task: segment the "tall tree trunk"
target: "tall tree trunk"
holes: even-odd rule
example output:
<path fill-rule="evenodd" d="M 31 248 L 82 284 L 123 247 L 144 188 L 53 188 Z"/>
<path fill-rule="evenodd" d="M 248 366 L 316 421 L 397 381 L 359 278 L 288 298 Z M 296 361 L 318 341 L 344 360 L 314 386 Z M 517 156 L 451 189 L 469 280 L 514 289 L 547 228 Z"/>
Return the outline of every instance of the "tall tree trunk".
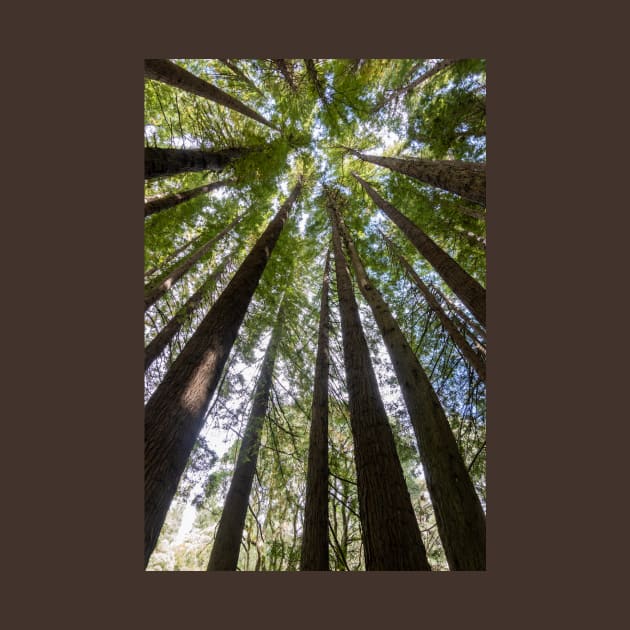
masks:
<path fill-rule="evenodd" d="M 224 59 L 217 59 L 222 63 L 244 82 L 248 85 L 256 92 L 261 96 L 264 96 L 264 94 L 242 70 L 228 59 L 222 58 Z"/>
<path fill-rule="evenodd" d="M 486 378 L 486 369 L 484 357 L 475 352 L 444 311 L 435 297 L 410 264 L 398 251 L 392 242 L 384 233 L 379 230 L 380 234 L 386 242 L 390 250 L 396 257 L 403 268 L 424 296 L 431 309 L 435 312 L 438 318 L 454 343 L 461 351 L 469 365 L 475 370 L 481 379 L 485 382 Z"/>
<path fill-rule="evenodd" d="M 283 315 L 281 307 L 266 351 L 258 378 L 256 383 L 252 406 L 239 451 L 236 464 L 219 523 L 207 570 L 236 570 L 252 484 L 256 468 L 263 424 L 268 407 L 274 367 L 282 330 Z"/>
<path fill-rule="evenodd" d="M 166 325 L 145 348 L 144 368 L 145 372 L 164 349 L 172 340 L 193 313 L 199 304 L 205 297 L 208 292 L 214 285 L 225 269 L 229 261 L 229 256 L 226 256 L 216 268 Z"/>
<path fill-rule="evenodd" d="M 146 217 L 156 213 L 176 206 L 200 195 L 236 182 L 236 179 L 227 179 L 206 184 L 202 186 L 177 193 L 170 194 L 162 197 L 149 199 L 145 204 L 144 211 L 144 216 Z"/>
<path fill-rule="evenodd" d="M 170 262 L 179 254 L 184 251 L 199 240 L 200 235 L 198 235 L 168 255 L 162 264 L 164 266 Z M 144 275 L 145 278 L 152 275 L 157 271 L 159 267 L 155 266 L 145 272 Z"/>
<path fill-rule="evenodd" d="M 288 216 L 290 210 L 302 189 L 301 177 L 290 195 L 254 246 L 236 273 L 172 365 L 145 407 L 145 567 L 153 550 L 180 478 L 202 426 L 207 408 L 250 302 Z"/>
<path fill-rule="evenodd" d="M 349 273 L 343 251 L 335 214 L 339 197 L 329 188 L 327 194 L 327 206 L 332 218 L 332 229 L 347 386 L 349 401 L 351 431 L 353 435 L 361 525 L 363 530 L 366 570 L 430 570 L 420 532 L 396 449 L 392 432 L 379 390 L 362 327 Z"/>
<path fill-rule="evenodd" d="M 319 98 L 325 108 L 329 105 L 328 100 L 326 96 L 324 87 L 318 75 L 316 68 L 312 59 L 304 59 L 304 61 L 308 76 L 314 86 Z"/>
<path fill-rule="evenodd" d="M 473 319 L 469 317 L 451 300 L 436 286 L 432 285 L 429 288 L 433 290 L 448 306 L 464 324 L 464 328 L 470 328 L 481 341 L 485 343 L 486 337 L 486 331 L 478 325 Z"/>
<path fill-rule="evenodd" d="M 416 79 L 407 85 L 393 91 L 391 95 L 382 101 L 373 108 L 372 113 L 376 113 L 377 112 L 394 99 L 403 95 L 411 91 L 424 82 L 439 72 L 451 66 L 456 63 L 459 59 L 444 59 L 436 64 Z"/>
<path fill-rule="evenodd" d="M 297 94 L 298 91 L 294 81 L 293 73 L 289 68 L 287 64 L 285 59 L 272 59 L 273 64 L 275 65 L 283 76 L 284 79 L 293 93 Z"/>
<path fill-rule="evenodd" d="M 431 160 L 416 158 L 399 158 L 369 155 L 363 154 L 348 147 L 344 147 L 351 153 L 361 160 L 375 164 L 403 174 L 446 191 L 453 193 L 471 201 L 486 206 L 486 185 L 485 162 L 467 162 L 455 160 Z"/>
<path fill-rule="evenodd" d="M 222 90 L 166 59 L 145 59 L 145 77 L 164 83 L 210 100 L 240 113 L 275 130 L 278 130 L 271 122 L 237 99 Z"/>
<path fill-rule="evenodd" d="M 334 217 L 348 249 L 360 290 L 370 307 L 389 353 L 415 433 L 440 535 L 451 570 L 485 570 L 485 516 L 477 495 L 441 404 L 428 378 L 382 296 L 368 276 L 339 213 L 335 212 Z"/>
<path fill-rule="evenodd" d="M 178 282 L 185 274 L 192 267 L 211 251 L 215 244 L 230 232 L 244 217 L 244 213 L 236 218 L 227 226 L 217 234 L 207 241 L 173 270 L 169 273 L 167 277 L 155 284 L 151 285 L 145 290 L 144 305 L 145 312 L 152 305 Z"/>
<path fill-rule="evenodd" d="M 300 570 L 329 571 L 328 534 L 328 390 L 329 368 L 329 274 L 330 252 L 327 253 L 321 294 L 318 345 L 315 367 L 307 477 L 306 496 Z"/>
<path fill-rule="evenodd" d="M 470 310 L 479 322 L 485 326 L 486 304 L 485 306 L 486 290 L 473 278 L 452 258 L 445 252 L 422 230 L 392 205 L 386 201 L 364 180 L 359 177 L 356 173 L 352 173 L 355 178 L 363 187 L 374 202 L 404 233 L 458 297 Z"/>
<path fill-rule="evenodd" d="M 237 158 L 243 156 L 252 150 L 245 148 L 229 148 L 216 151 L 209 151 L 197 149 L 176 149 L 145 147 L 145 179 L 149 179 L 173 175 L 185 172 L 211 171 L 220 172 L 231 162 Z"/>

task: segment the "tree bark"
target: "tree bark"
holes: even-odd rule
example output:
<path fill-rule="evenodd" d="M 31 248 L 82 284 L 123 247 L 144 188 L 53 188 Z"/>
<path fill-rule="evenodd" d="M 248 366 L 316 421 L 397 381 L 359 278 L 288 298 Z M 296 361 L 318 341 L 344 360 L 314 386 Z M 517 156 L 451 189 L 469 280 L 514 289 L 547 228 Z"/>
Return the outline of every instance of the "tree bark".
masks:
<path fill-rule="evenodd" d="M 229 256 L 224 259 L 180 309 L 168 323 L 154 338 L 147 346 L 145 350 L 144 368 L 145 372 L 166 347 L 172 340 L 195 310 L 207 293 L 224 271 L 229 261 Z"/>
<path fill-rule="evenodd" d="M 169 273 L 167 277 L 155 284 L 150 285 L 145 289 L 144 306 L 145 311 L 177 283 L 186 273 L 193 266 L 207 254 L 211 251 L 215 244 L 231 231 L 244 217 L 244 212 L 217 234 L 207 241 Z"/>
<path fill-rule="evenodd" d="M 464 324 L 464 328 L 469 327 L 482 342 L 485 342 L 486 338 L 486 331 L 478 325 L 474 320 L 469 317 L 451 300 L 436 286 L 431 285 L 429 288 L 436 292 L 440 297 Z"/>
<path fill-rule="evenodd" d="M 292 71 L 290 71 L 285 59 L 273 59 L 271 60 L 278 69 L 283 76 L 284 79 L 293 93 L 297 94 L 298 90 L 295 84 Z"/>
<path fill-rule="evenodd" d="M 344 147 L 351 153 L 360 159 L 401 173 L 422 182 L 452 193 L 479 204 L 486 206 L 486 185 L 485 162 L 467 162 L 455 160 L 429 160 L 417 158 L 400 158 L 366 155 L 352 149 Z"/>
<path fill-rule="evenodd" d="M 410 278 L 414 282 L 425 298 L 430 307 L 435 313 L 452 340 L 461 351 L 465 359 L 485 383 L 486 379 L 486 369 L 484 357 L 479 355 L 470 345 L 441 307 L 438 301 L 428 287 L 422 280 L 410 264 L 397 250 L 392 242 L 384 233 L 380 232 L 388 246 Z"/>
<path fill-rule="evenodd" d="M 148 402 L 145 409 L 145 567 L 153 550 L 179 481 L 204 421 L 205 413 L 250 302 L 288 216 L 290 210 L 302 189 L 301 177 L 290 195 L 254 246 L 234 276 L 181 352 Z"/>
<path fill-rule="evenodd" d="M 271 122 L 237 99 L 222 90 L 166 59 L 145 59 L 145 77 L 164 83 L 210 100 L 240 113 L 275 130 L 278 130 Z"/>
<path fill-rule="evenodd" d="M 374 202 L 401 230 L 433 267 L 444 281 L 470 310 L 477 320 L 485 326 L 486 306 L 485 308 L 486 290 L 473 278 L 452 258 L 445 252 L 422 230 L 392 205 L 386 201 L 364 180 L 359 177 L 356 173 L 352 173 L 355 178 L 363 187 Z"/>
<path fill-rule="evenodd" d="M 320 306 L 318 345 L 315 367 L 307 475 L 306 496 L 300 570 L 329 571 L 328 534 L 328 402 L 329 356 L 329 276 L 330 252 L 328 252 L 325 265 Z"/>
<path fill-rule="evenodd" d="M 379 390 L 361 323 L 335 217 L 338 196 L 328 188 L 327 206 L 332 219 L 332 230 L 347 386 L 349 401 L 351 431 L 353 435 L 361 525 L 363 532 L 366 570 L 430 570 L 420 532 L 396 449 L 392 432 Z"/>
<path fill-rule="evenodd" d="M 145 179 L 149 179 L 174 175 L 184 172 L 190 172 L 209 171 L 220 172 L 231 162 L 251 151 L 251 149 L 243 148 L 229 148 L 217 151 L 209 151 L 197 149 L 173 149 L 145 147 Z"/>
<path fill-rule="evenodd" d="M 227 179 L 206 184 L 202 186 L 177 193 L 170 194 L 162 197 L 150 199 L 145 203 L 144 212 L 145 218 L 151 215 L 178 205 L 200 195 L 236 182 L 236 179 Z"/>
<path fill-rule="evenodd" d="M 275 362 L 282 329 L 283 314 L 281 307 L 270 340 L 264 356 L 259 376 L 256 383 L 252 406 L 239 451 L 235 468 L 218 526 L 207 570 L 236 570 L 249 499 L 256 467 L 264 420 L 267 412 Z"/>
<path fill-rule="evenodd" d="M 464 462 L 441 404 L 428 378 L 381 294 L 368 277 L 340 214 L 336 212 L 334 216 L 349 252 L 359 288 L 369 305 L 379 328 L 391 359 L 415 433 L 440 535 L 451 570 L 485 570 L 485 516 Z"/>

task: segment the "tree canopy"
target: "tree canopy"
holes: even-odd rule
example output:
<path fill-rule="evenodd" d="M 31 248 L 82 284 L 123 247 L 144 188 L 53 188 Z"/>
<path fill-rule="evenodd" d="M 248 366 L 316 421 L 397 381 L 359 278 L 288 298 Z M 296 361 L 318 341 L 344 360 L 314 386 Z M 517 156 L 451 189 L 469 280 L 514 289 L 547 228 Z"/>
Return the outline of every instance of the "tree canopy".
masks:
<path fill-rule="evenodd" d="M 437 398 L 473 487 L 485 513 L 485 322 L 467 306 L 467 298 L 434 261 L 430 262 L 405 232 L 374 201 L 362 181 L 424 233 L 485 298 L 485 205 L 477 193 L 482 185 L 485 199 L 485 60 L 477 59 L 148 59 L 144 95 L 144 144 L 159 163 L 176 164 L 171 170 L 154 170 L 145 163 L 145 346 L 152 354 L 145 361 L 145 400 L 148 410 L 182 353 L 245 262 L 286 205 L 287 214 L 276 241 L 267 246 L 262 270 L 202 418 L 206 419 L 194 443 L 146 569 L 155 571 L 206 570 L 252 409 L 256 407 L 256 388 L 272 335 L 277 346 L 240 545 L 239 571 L 299 571 L 304 526 L 313 399 L 324 273 L 330 265 L 328 404 L 327 420 L 328 558 L 330 571 L 366 570 L 366 545 L 348 389 L 340 307 L 332 234 L 334 215 L 343 219 L 341 236 L 363 329 L 398 458 L 431 570 L 459 568 L 445 540 L 445 521 L 426 473 L 422 441 L 395 370 L 387 339 L 365 291 L 378 290 Z M 369 286 L 361 290 L 359 273 L 351 261 L 352 251 L 362 263 Z M 369 156 L 398 159 L 401 170 L 368 160 Z M 196 92 L 186 88 L 186 76 L 195 78 Z"/>

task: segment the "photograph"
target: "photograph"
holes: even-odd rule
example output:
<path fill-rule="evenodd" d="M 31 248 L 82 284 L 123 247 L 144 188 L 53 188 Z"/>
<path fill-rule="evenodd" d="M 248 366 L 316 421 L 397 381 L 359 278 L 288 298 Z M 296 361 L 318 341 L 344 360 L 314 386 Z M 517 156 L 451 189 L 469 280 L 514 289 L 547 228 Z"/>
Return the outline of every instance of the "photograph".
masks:
<path fill-rule="evenodd" d="M 389 571 L 486 571 L 486 62 L 485 58 L 435 58 L 201 59 L 144 59 L 144 571 L 336 572 Z"/>

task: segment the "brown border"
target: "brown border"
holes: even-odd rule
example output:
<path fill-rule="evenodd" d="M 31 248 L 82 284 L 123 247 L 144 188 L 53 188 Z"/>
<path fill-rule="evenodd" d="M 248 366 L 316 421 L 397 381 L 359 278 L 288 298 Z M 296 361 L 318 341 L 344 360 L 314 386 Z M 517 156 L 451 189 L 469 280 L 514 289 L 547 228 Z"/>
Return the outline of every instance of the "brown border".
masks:
<path fill-rule="evenodd" d="M 584 289 L 583 279 L 603 281 L 586 267 L 609 246 L 591 241 L 593 205 L 608 193 L 600 187 L 597 198 L 584 193 L 587 172 L 563 157 L 581 148 L 574 141 L 587 119 L 572 92 L 576 84 L 596 91 L 592 58 L 564 55 L 559 40 L 569 17 L 546 2 L 544 12 L 444 5 L 444 16 L 433 16 L 428 5 L 315 5 L 200 6 L 189 20 L 172 5 L 126 5 L 124 14 L 94 8 L 79 29 L 70 19 L 84 16 L 88 10 L 40 9 L 35 23 L 29 19 L 29 42 L 45 44 L 28 60 L 22 40 L 15 43 L 14 86 L 5 96 L 28 120 L 4 130 L 19 182 L 10 186 L 18 193 L 4 210 L 23 222 L 3 233 L 14 262 L 5 276 L 7 303 L 22 325 L 19 333 L 5 329 L 13 354 L 9 393 L 18 403 L 5 424 L 26 431 L 9 445 L 15 458 L 4 508 L 16 534 L 4 539 L 17 570 L 13 583 L 22 627 L 46 627 L 59 618 L 67 628 L 184 627 L 188 622 L 231 623 L 236 627 L 273 620 L 292 625 L 407 627 L 546 627 L 591 628 L 596 621 L 585 613 L 582 580 L 606 554 L 604 534 L 588 535 L 578 526 L 598 519 L 597 495 L 586 477 L 612 455 L 575 440 L 576 425 L 594 417 L 582 394 L 592 389 L 598 366 L 578 359 L 571 338 L 591 339 L 590 330 L 607 331 L 610 325 L 601 314 L 588 309 L 588 321 L 578 319 L 593 298 L 593 284 Z M 489 167 L 489 458 L 488 572 L 476 574 L 247 574 L 187 576 L 142 571 L 142 317 L 140 308 L 142 280 L 142 213 L 133 210 L 142 203 L 142 60 L 145 56 L 184 57 L 330 57 L 483 56 L 488 59 Z M 564 250 L 570 237 L 590 243 L 577 262 Z M 607 118 L 606 102 L 587 114 L 591 132 L 595 120 Z M 560 520 L 573 505 L 586 507 L 571 513 L 569 524 Z"/>

